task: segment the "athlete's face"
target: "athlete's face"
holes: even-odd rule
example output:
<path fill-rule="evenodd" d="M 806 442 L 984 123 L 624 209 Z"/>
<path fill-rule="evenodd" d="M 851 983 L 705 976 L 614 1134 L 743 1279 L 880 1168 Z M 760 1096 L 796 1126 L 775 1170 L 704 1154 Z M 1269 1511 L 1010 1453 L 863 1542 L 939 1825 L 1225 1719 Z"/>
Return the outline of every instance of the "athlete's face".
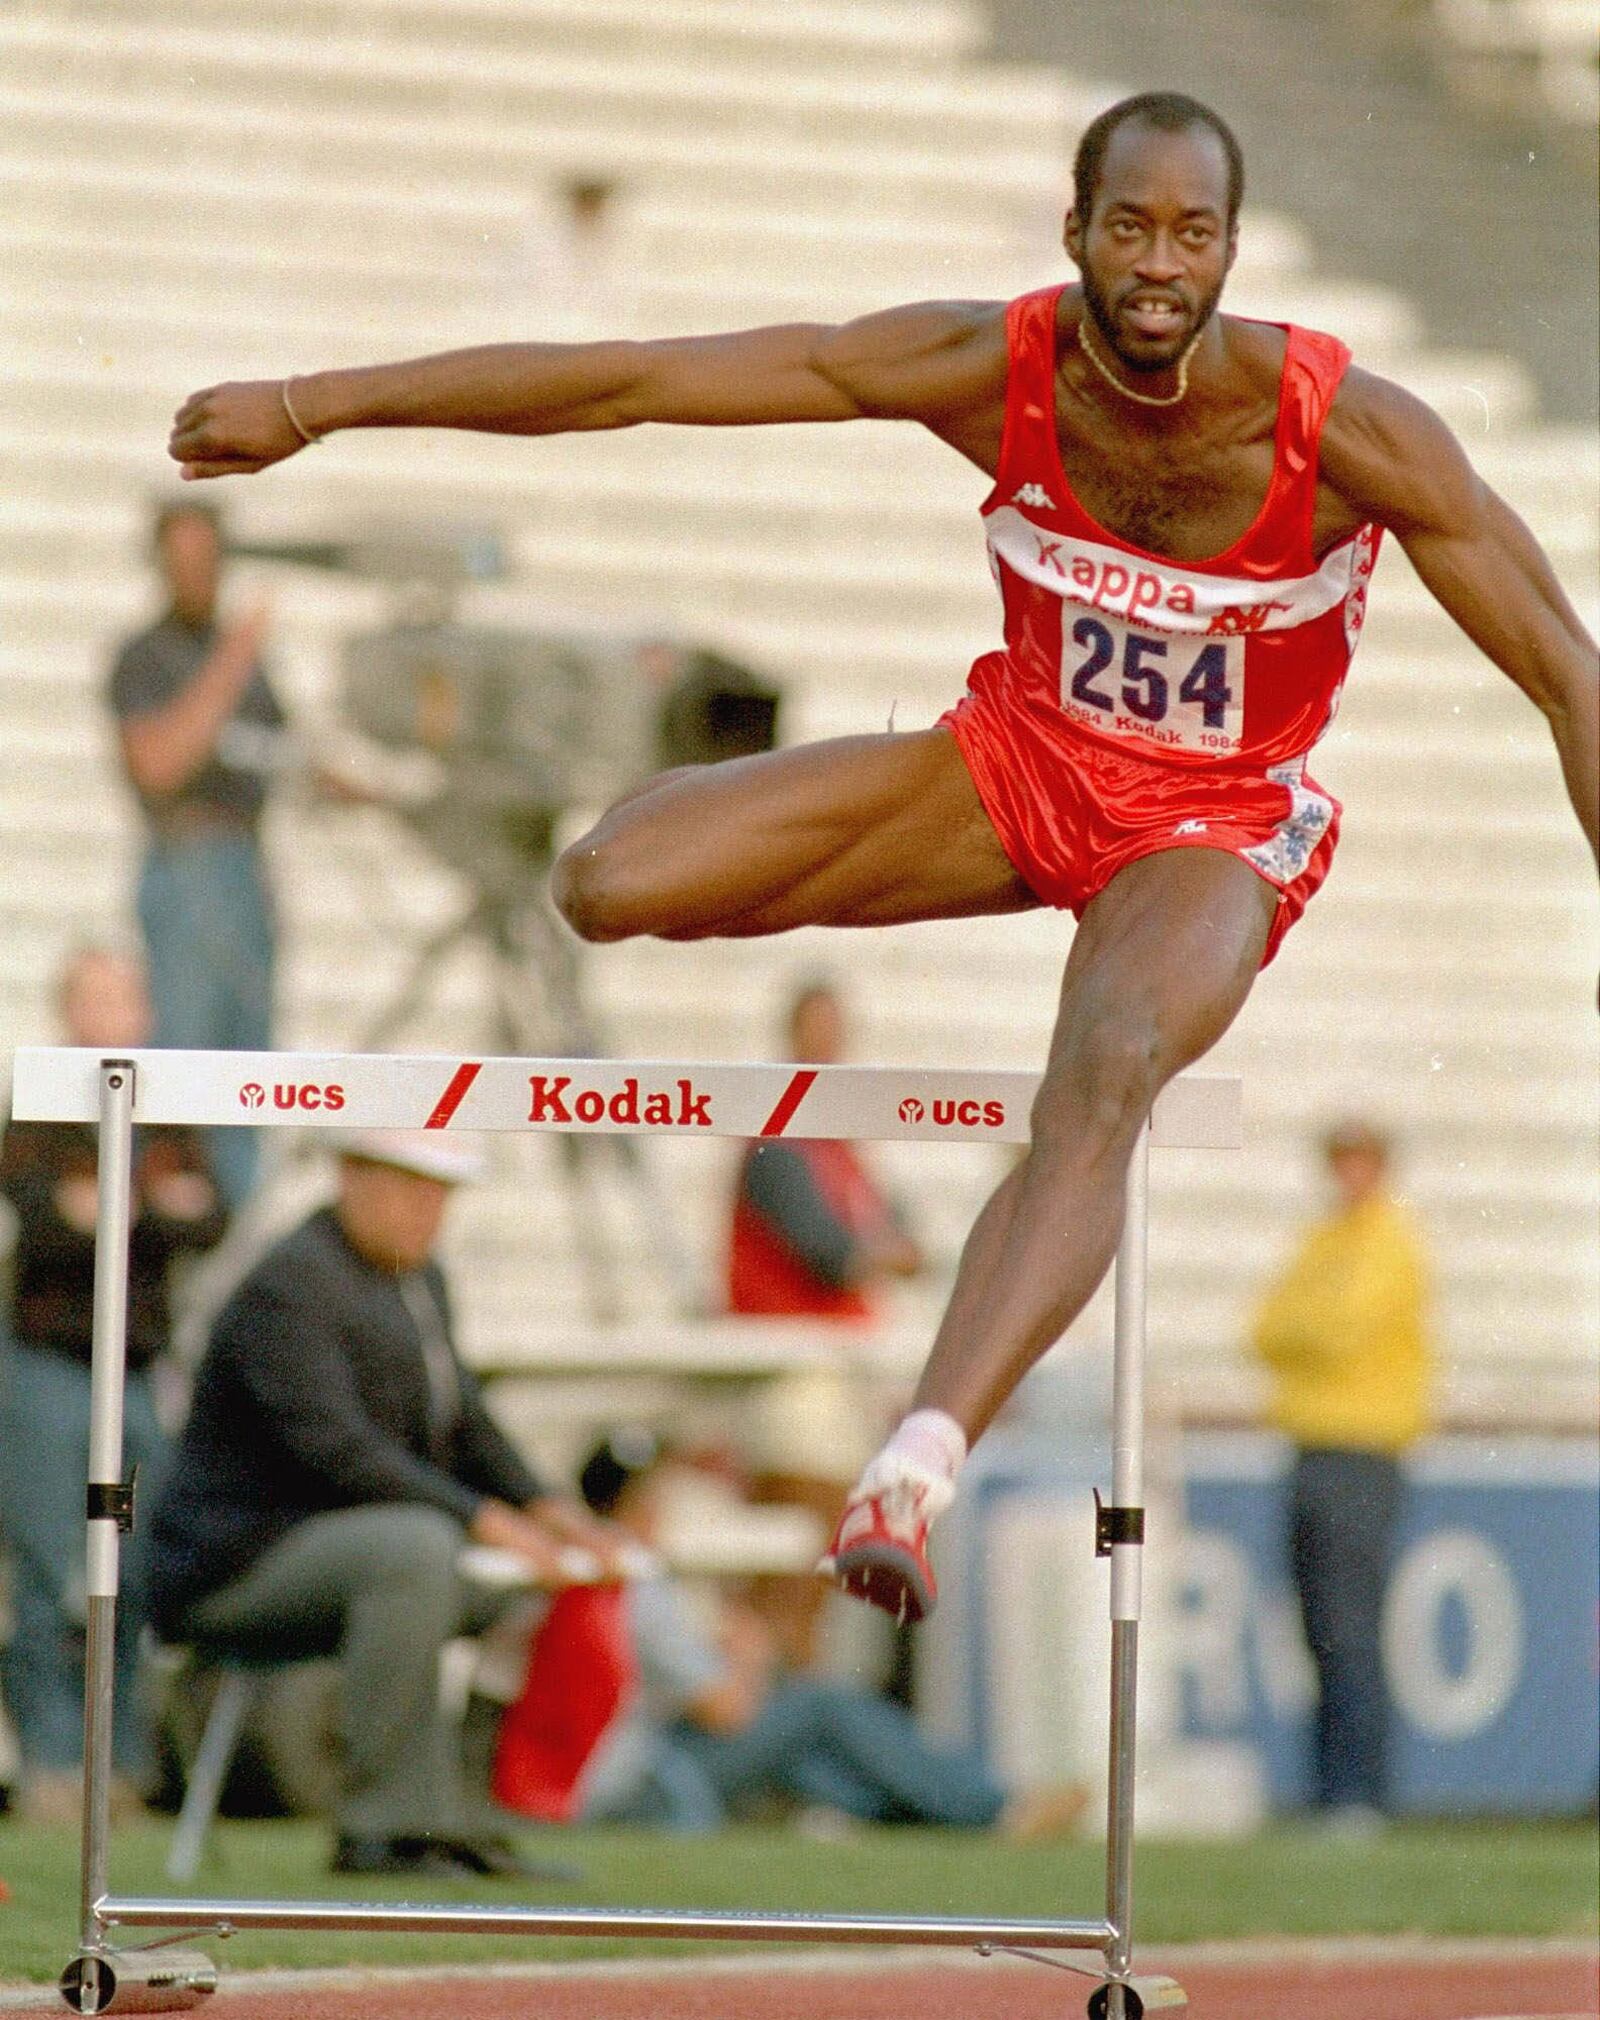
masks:
<path fill-rule="evenodd" d="M 1169 370 L 1213 314 L 1236 251 L 1236 237 L 1228 222 L 1228 163 L 1220 140 L 1208 127 L 1197 125 L 1173 134 L 1130 120 L 1116 129 L 1107 148 L 1089 219 L 1069 214 L 1064 244 L 1082 276 L 1085 302 L 1103 344 L 1129 373 L 1142 374 Z"/>

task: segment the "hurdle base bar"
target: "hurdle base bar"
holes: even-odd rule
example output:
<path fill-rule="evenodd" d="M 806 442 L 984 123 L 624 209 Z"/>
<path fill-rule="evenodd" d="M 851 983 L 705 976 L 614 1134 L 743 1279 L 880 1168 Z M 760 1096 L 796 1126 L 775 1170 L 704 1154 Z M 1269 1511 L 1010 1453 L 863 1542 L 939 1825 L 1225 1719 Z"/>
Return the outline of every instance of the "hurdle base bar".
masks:
<path fill-rule="evenodd" d="M 1187 1995 L 1177 1981 L 1162 1975 L 1140 1974 L 1124 1980 L 1112 1981 L 1102 1985 L 1092 1994 L 1087 2008 L 1088 2020 L 1143 2020 L 1146 2015 L 1161 2013 L 1185 2013 L 1189 2011 Z M 1117 2010 L 1117 1995 L 1121 1994 L 1121 2012 Z"/>
<path fill-rule="evenodd" d="M 58 1985 L 66 2005 L 75 2013 L 90 2015 L 184 2011 L 194 2008 L 217 1990 L 218 1974 L 215 1965 L 202 1952 L 161 1947 L 125 1951 L 105 1946 L 76 1956 L 63 1972 Z"/>
<path fill-rule="evenodd" d="M 1104 1919 L 1006 1921 L 954 1918 L 715 1910 L 415 1904 L 407 1902 L 104 1897 L 97 1904 L 98 1921 L 106 1928 L 175 1928 L 225 1937 L 246 1929 L 429 1933 L 437 1935 L 506 1934 L 639 1940 L 673 1939 L 718 1942 L 905 1945 L 980 1949 L 1010 1947 L 1105 1952 L 1115 1933 Z"/>
<path fill-rule="evenodd" d="M 720 1942 L 960 1948 L 984 1954 L 1076 1953 L 1098 1956 L 1100 1969 L 1082 1969 L 1085 1977 L 1100 1977 L 1117 1935 L 1106 1920 L 994 1921 L 954 1918 L 621 1908 L 609 1909 L 320 1901 L 286 1901 L 102 1896 L 93 1907 L 100 1928 L 181 1928 L 185 1938 L 208 1934 L 224 1939 L 244 1929 L 535 1936 Z M 74 1959 L 61 1979 L 62 1994 L 73 2011 L 85 2014 L 190 2010 L 217 1986 L 217 1973 L 202 1953 L 104 1946 Z M 1128 1999 L 1123 2017 L 1106 2008 L 1112 2020 L 1139 2020 L 1147 2005 Z"/>

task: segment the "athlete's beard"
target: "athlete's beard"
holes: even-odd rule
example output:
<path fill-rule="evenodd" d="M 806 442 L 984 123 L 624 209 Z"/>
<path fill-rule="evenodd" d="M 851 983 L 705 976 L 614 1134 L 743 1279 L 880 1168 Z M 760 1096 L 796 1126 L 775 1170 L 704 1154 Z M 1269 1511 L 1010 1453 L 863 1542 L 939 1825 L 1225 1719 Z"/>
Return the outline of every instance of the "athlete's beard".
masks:
<path fill-rule="evenodd" d="M 1118 363 L 1131 374 L 1148 375 L 1171 370 L 1216 311 L 1224 283 L 1220 279 L 1210 293 L 1200 299 L 1193 319 L 1155 352 L 1147 350 L 1132 355 L 1119 340 L 1115 316 L 1109 298 L 1086 264 L 1081 270 L 1081 282 L 1085 306 L 1094 322 L 1096 333 Z"/>

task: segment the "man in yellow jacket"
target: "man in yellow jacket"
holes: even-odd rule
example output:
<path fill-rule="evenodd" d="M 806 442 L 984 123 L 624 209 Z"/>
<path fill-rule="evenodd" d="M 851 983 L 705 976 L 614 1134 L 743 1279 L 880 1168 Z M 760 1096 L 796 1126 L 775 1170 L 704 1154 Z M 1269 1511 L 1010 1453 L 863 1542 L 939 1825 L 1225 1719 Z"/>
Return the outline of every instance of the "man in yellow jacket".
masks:
<path fill-rule="evenodd" d="M 1428 1271 L 1420 1237 L 1409 1215 L 1388 1190 L 1389 1146 L 1380 1131 L 1354 1120 L 1331 1129 L 1323 1144 L 1336 1198 L 1333 1210 L 1309 1230 L 1290 1265 L 1266 1296 L 1255 1318 L 1252 1342 L 1274 1375 L 1273 1423 L 1297 1445 L 1290 1506 L 1290 1554 L 1306 1632 L 1321 1686 L 1315 1731 L 1317 1800 L 1331 1820 L 1348 1827 L 1374 1826 L 1387 1805 L 1386 1700 L 1381 1657 L 1381 1611 L 1402 1490 L 1401 1456 L 1426 1429 L 1429 1358 L 1427 1338 Z"/>

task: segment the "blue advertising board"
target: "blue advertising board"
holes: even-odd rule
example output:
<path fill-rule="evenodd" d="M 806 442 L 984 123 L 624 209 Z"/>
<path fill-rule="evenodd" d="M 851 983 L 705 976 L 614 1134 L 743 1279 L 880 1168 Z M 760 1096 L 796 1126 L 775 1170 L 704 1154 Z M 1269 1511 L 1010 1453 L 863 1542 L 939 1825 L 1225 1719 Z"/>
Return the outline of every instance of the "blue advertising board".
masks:
<path fill-rule="evenodd" d="M 1576 1440 L 1440 1438 L 1413 1455 L 1386 1607 L 1383 1660 L 1393 1709 L 1392 1758 L 1395 1807 L 1410 1812 L 1550 1813 L 1586 1809 L 1594 1802 L 1600 1768 L 1600 1721 L 1597 1717 L 1597 1625 L 1600 1621 L 1600 1463 L 1595 1447 Z M 1309 1794 L 1309 1719 L 1315 1689 L 1290 1581 L 1285 1544 L 1289 1449 L 1266 1435 L 1189 1437 L 1183 1453 L 1187 1520 L 1177 1642 L 1183 1730 L 1195 1737 L 1245 1740 L 1263 1757 L 1274 1803 L 1291 1807 Z"/>
<path fill-rule="evenodd" d="M 1600 1447 L 1579 1439 L 1450 1437 L 1435 1439 L 1407 1459 L 1407 1497 L 1385 1608 L 1384 1663 L 1393 1709 L 1393 1805 L 1413 1814 L 1555 1814 L 1589 1810 L 1600 1770 Z M 979 1444 L 935 1541 L 943 1599 L 919 1639 L 919 1706 L 936 1731 L 982 1748 L 997 1771 L 1013 1780 L 1088 1773 L 1104 1758 L 1108 1595 L 1104 1567 L 1093 1560 L 1093 1485 L 1110 1470 L 1104 1435 L 1081 1424 L 1054 1430 L 998 1428 Z M 1264 1432 L 1165 1438 L 1152 1477 L 1141 1681 L 1141 1763 L 1192 1742 L 1209 1762 L 1248 1760 L 1258 1796 L 1285 1810 L 1308 1800 L 1315 1680 L 1290 1579 L 1285 1538 L 1290 1447 Z M 1203 1782 L 1176 1794 L 1166 1822 L 1182 1828 L 1217 1800 Z M 1140 1800 L 1151 1815 L 1162 1811 L 1158 1774 Z"/>

